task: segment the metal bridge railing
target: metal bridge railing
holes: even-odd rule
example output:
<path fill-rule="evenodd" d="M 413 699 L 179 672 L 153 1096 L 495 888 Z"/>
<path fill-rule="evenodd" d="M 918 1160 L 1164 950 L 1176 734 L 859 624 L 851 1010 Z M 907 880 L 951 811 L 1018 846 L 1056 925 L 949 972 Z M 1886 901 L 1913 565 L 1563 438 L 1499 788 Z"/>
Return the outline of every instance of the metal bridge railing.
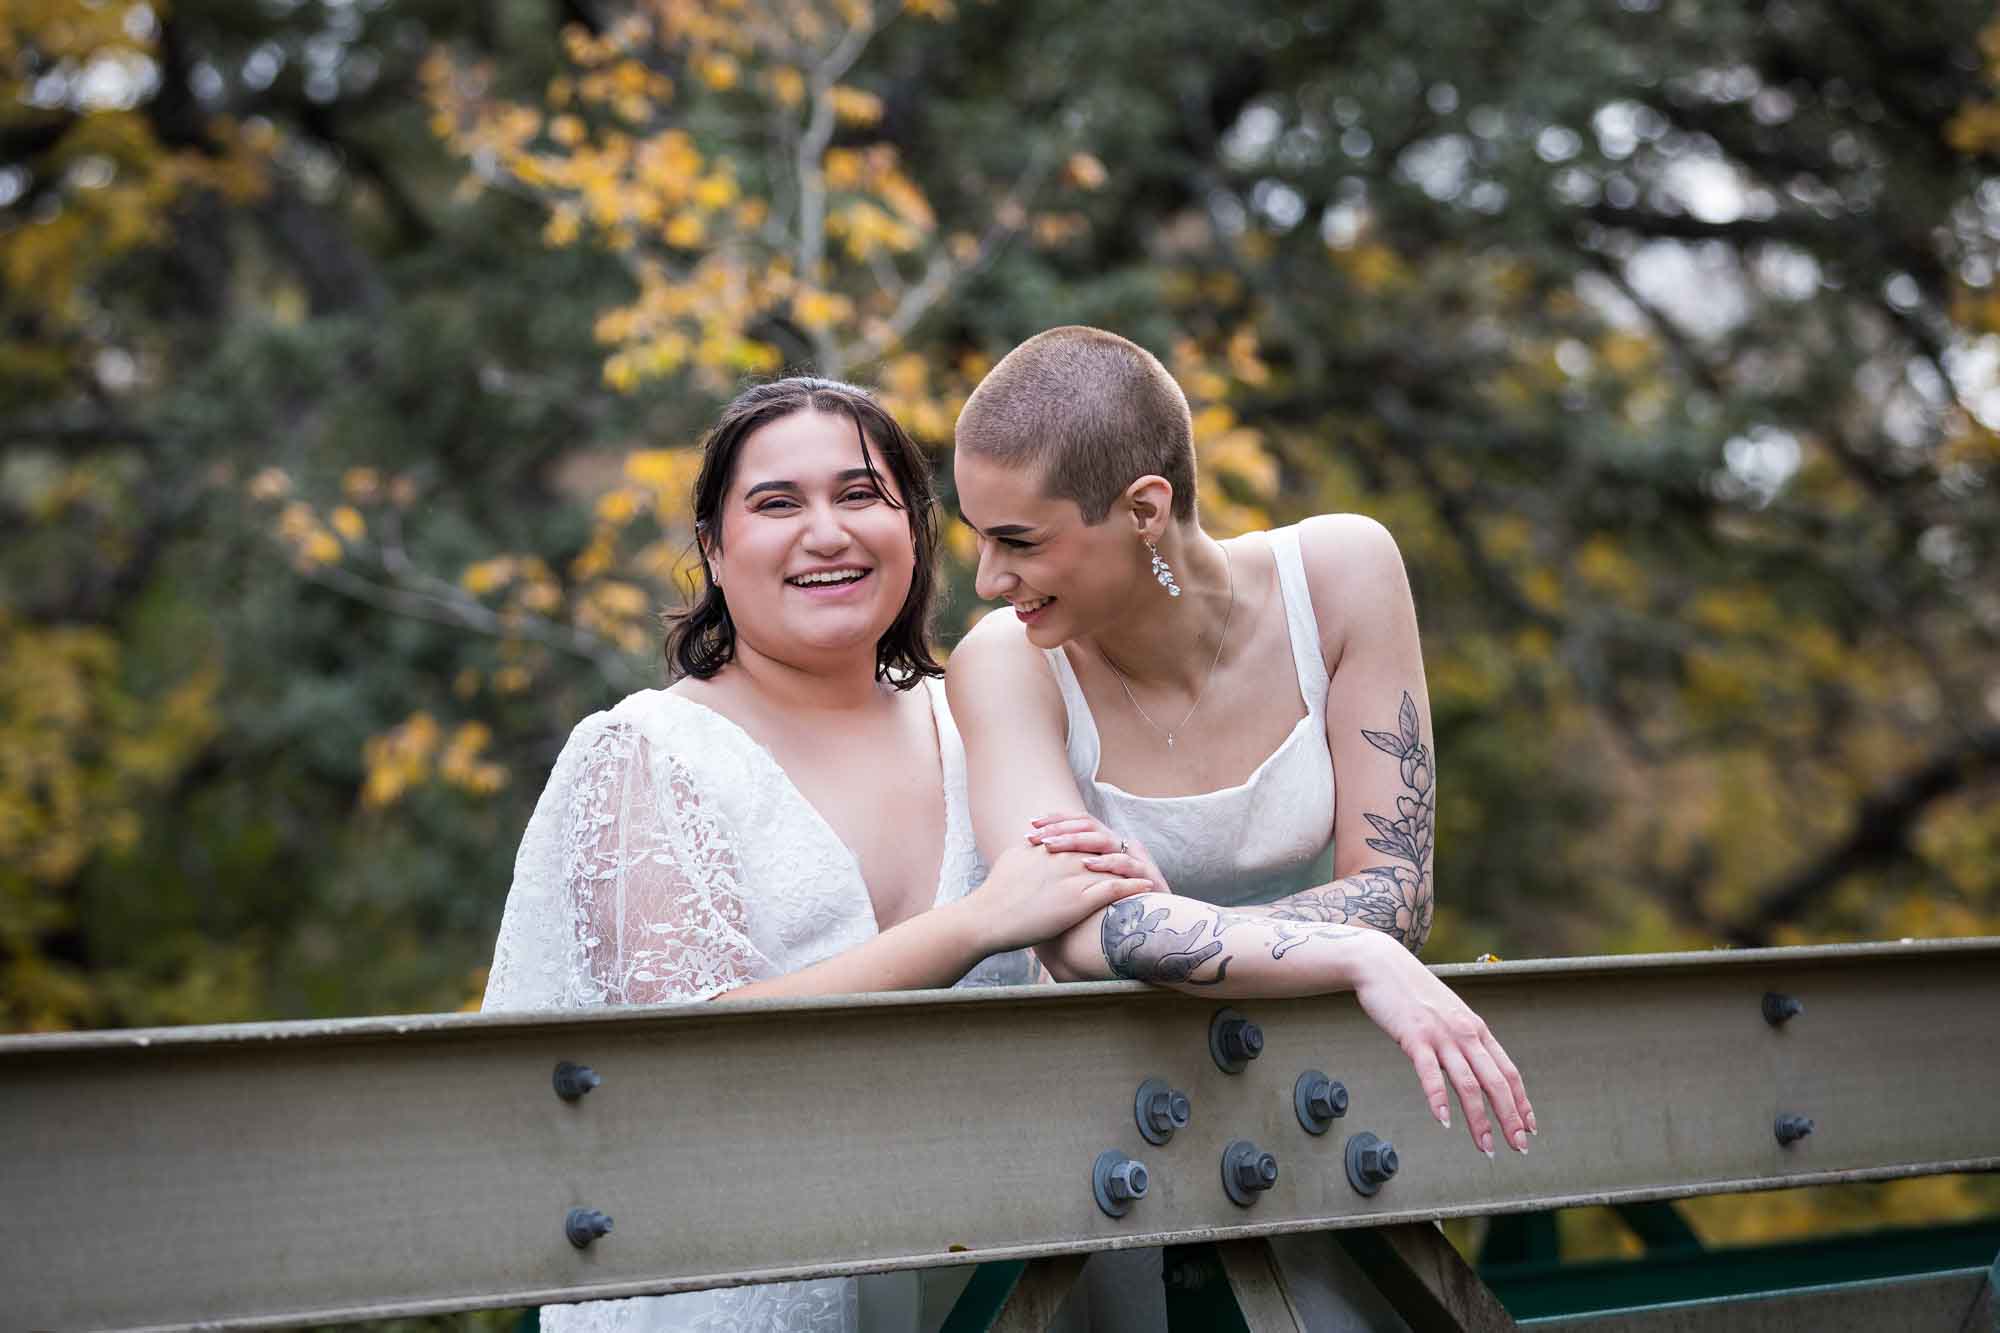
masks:
<path fill-rule="evenodd" d="M 1443 1242 L 1436 1220 L 2000 1167 L 2000 940 L 1971 940 L 1439 967 L 1494 1027 L 1529 1078 L 1542 1131 L 1528 1155 L 1487 1160 L 1431 1120 L 1410 1068 L 1346 996 L 1220 1003 L 1124 983 L 743 1002 L 539 1016 L 453 1015 L 0 1038 L 0 1276 L 9 1327 L 39 1329 L 250 1328 L 649 1294 L 751 1282 L 981 1264 L 947 1328 L 1042 1327 L 1092 1250 L 1165 1245 L 1175 1322 L 1190 1327 L 1512 1328 L 1512 1315 Z M 1876 1326 L 1957 1328 L 1989 1294 L 1983 1269 L 1971 1267 L 1829 1296 L 1824 1288 L 1721 1305 L 1566 1317 L 1557 1327 L 1832 1327 L 1883 1300 L 1921 1316 Z M 1224 1006 L 1262 1032 L 1258 1056 L 1216 1029 Z M 589 1067 L 595 1087 L 558 1093 L 560 1065 Z M 586 1237 L 592 1212 L 616 1219 L 608 1235 Z"/>

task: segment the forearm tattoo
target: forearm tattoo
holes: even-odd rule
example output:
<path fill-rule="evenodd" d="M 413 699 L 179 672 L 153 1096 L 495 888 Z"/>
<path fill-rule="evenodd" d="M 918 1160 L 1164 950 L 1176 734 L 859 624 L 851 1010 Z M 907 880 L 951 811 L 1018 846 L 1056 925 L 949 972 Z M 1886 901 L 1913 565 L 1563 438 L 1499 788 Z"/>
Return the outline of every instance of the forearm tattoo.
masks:
<path fill-rule="evenodd" d="M 1403 692 L 1396 733 L 1363 730 L 1362 735 L 1375 748 L 1397 759 L 1405 791 L 1395 801 L 1396 819 L 1369 811 L 1362 815 L 1378 836 L 1366 839 L 1366 846 L 1407 864 L 1373 865 L 1332 883 L 1274 902 L 1271 916 L 1290 920 L 1362 925 L 1395 937 L 1413 952 L 1420 952 L 1432 926 L 1434 893 L 1431 884 L 1435 771 L 1431 752 L 1419 737 L 1417 708 L 1410 693 Z"/>
<path fill-rule="evenodd" d="M 1191 973 L 1224 951 L 1224 942 L 1213 936 L 1203 943 L 1204 934 L 1213 927 L 1215 937 L 1221 934 L 1220 912 L 1215 920 L 1199 919 L 1190 927 L 1175 929 L 1163 924 L 1171 913 L 1166 906 L 1148 910 L 1144 894 L 1140 898 L 1121 900 L 1106 911 L 1100 928 L 1103 955 L 1114 974 L 1132 980 L 1210 985 L 1223 981 L 1231 957 L 1222 956 L 1211 979 L 1195 981 Z"/>
<path fill-rule="evenodd" d="M 1262 947 L 1275 962 L 1301 944 L 1350 937 L 1353 931 L 1316 923 L 1300 923 L 1229 911 L 1179 898 L 1172 907 L 1152 906 L 1146 894 L 1116 903 L 1104 913 L 1101 929 L 1101 950 L 1113 974 L 1124 978 L 1154 983 L 1206 986 L 1222 982 L 1237 950 Z M 1166 925 L 1177 909 L 1185 916 L 1197 912 L 1203 914 L 1191 924 Z M 1198 978 L 1193 974 L 1214 961 L 1214 975 Z"/>

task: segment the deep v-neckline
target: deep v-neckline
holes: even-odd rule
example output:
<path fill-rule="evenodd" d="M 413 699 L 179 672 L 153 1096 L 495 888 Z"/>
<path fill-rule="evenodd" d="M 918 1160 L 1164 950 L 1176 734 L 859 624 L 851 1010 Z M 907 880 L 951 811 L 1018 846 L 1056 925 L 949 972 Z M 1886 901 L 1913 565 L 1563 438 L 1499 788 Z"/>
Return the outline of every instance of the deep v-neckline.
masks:
<path fill-rule="evenodd" d="M 708 714 L 740 738 L 746 749 L 777 776 L 780 786 L 834 846 L 839 847 L 852 873 L 875 935 L 884 930 L 860 859 L 762 741 L 753 736 L 741 724 L 711 706 L 666 689 L 666 696 Z M 926 694 L 937 751 L 944 810 L 944 835 L 940 842 L 939 863 L 930 904 L 934 908 L 943 898 L 950 857 L 952 787 L 946 765 L 943 719 L 940 715 L 940 692 L 928 682 L 919 686 Z"/>

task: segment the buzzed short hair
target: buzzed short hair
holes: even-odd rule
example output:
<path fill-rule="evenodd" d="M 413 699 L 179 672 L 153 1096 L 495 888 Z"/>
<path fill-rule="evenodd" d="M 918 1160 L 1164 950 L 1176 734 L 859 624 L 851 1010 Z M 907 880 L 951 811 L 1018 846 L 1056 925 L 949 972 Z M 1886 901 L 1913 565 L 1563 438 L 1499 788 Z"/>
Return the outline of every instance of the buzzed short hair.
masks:
<path fill-rule="evenodd" d="M 1048 330 L 1018 345 L 991 370 L 968 399 L 955 427 L 955 446 L 1005 463 L 1040 467 L 1046 495 L 1075 500 L 1088 524 L 1100 523 L 1126 488 L 1141 476 L 1158 474 L 1172 484 L 1172 517 L 1185 522 L 1195 515 L 1196 487 L 1190 409 L 1179 385 L 1155 356 L 1123 337 L 1091 327 L 1065 326 Z"/>

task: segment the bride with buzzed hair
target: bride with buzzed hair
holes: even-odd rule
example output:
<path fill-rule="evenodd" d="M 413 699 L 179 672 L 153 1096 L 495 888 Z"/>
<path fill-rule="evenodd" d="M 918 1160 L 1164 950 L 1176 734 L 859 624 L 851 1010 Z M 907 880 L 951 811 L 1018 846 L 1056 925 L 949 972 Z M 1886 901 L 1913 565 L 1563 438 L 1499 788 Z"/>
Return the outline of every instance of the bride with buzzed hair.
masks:
<path fill-rule="evenodd" d="M 1397 544 L 1377 521 L 1347 513 L 1218 541 L 1199 522 L 1190 413 L 1180 388 L 1155 356 L 1105 330 L 1066 326 L 1038 334 L 1008 354 L 974 390 L 957 423 L 954 467 L 961 513 L 978 538 L 977 592 L 1012 609 L 983 619 L 951 656 L 947 685 L 966 742 L 974 829 L 988 857 L 1026 843 L 1059 852 L 1129 853 L 1164 890 L 1211 906 L 1208 916 L 1113 911 L 1039 950 L 1056 978 L 1115 974 L 1159 981 L 1169 955 L 1179 984 L 1231 987 L 1260 950 L 1269 985 L 1341 953 L 1358 960 L 1349 980 L 1374 1019 L 1408 1053 L 1437 1119 L 1449 1124 L 1448 1089 L 1458 1093 L 1475 1146 L 1490 1154 L 1497 1138 L 1523 1153 L 1536 1122 L 1518 1071 L 1483 1023 L 1439 985 L 1423 988 L 1415 958 L 1431 929 L 1435 762 L 1416 617 Z M 1230 920 L 1261 922 L 1259 944 L 1227 936 Z M 1404 988 L 1394 1004 L 1377 980 L 1386 968 Z M 1343 928 L 1299 937 L 1304 923 Z"/>
<path fill-rule="evenodd" d="M 1492 1159 L 1497 1138 L 1524 1155 L 1537 1122 L 1519 1071 L 1486 1024 L 1416 960 L 1433 916 L 1434 745 L 1413 601 L 1396 542 L 1377 521 L 1347 513 L 1218 541 L 1199 522 L 1190 412 L 1180 388 L 1155 356 L 1105 330 L 1064 326 L 1029 339 L 997 364 L 971 395 L 956 424 L 955 481 L 962 516 L 978 538 L 977 592 L 1011 608 L 984 618 L 951 655 L 946 683 L 967 749 L 972 818 L 982 853 L 1003 859 L 1025 844 L 1056 854 L 1095 853 L 1168 889 L 1116 903 L 1037 951 L 1057 980 L 1115 975 L 1224 996 L 1352 989 L 1365 1012 L 1409 1057 L 1434 1117 L 1448 1129 L 1454 1092 L 1475 1147 Z M 1167 1326 L 1157 1250 L 1095 1255 L 1069 1308 L 1096 1330 L 1152 1330 Z"/>

